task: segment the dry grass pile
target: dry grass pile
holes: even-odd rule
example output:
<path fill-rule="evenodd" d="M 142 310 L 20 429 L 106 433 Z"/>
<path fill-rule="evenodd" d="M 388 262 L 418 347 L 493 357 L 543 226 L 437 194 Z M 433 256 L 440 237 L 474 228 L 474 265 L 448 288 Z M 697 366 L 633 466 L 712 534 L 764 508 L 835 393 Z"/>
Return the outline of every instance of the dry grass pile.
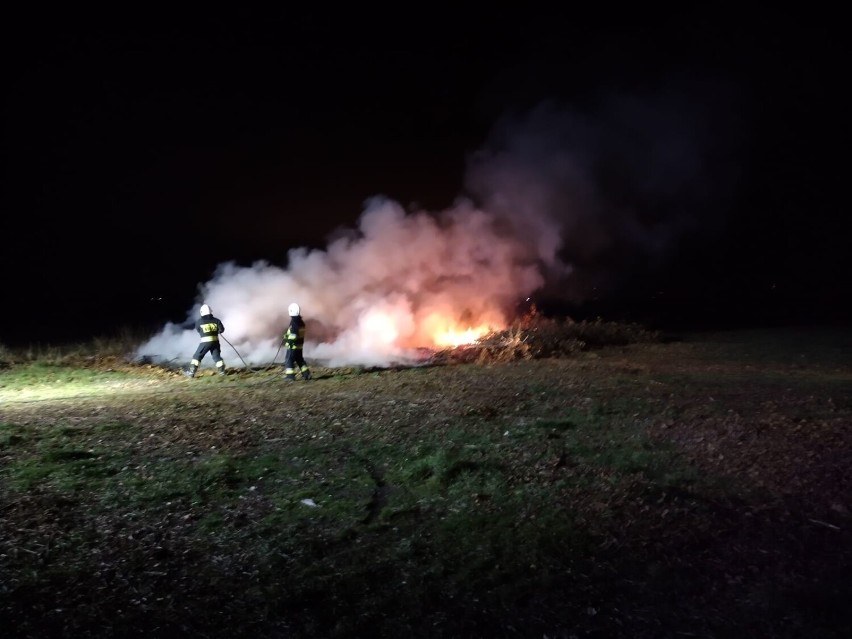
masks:
<path fill-rule="evenodd" d="M 529 313 L 523 317 L 514 325 L 504 330 L 490 333 L 473 344 L 444 350 L 435 354 L 432 361 L 439 364 L 460 363 L 502 363 L 519 360 L 571 357 L 581 352 L 606 347 L 658 341 L 660 334 L 637 324 L 605 321 L 601 319 L 577 321 L 567 318 L 562 319 L 544 317 L 533 307 Z"/>

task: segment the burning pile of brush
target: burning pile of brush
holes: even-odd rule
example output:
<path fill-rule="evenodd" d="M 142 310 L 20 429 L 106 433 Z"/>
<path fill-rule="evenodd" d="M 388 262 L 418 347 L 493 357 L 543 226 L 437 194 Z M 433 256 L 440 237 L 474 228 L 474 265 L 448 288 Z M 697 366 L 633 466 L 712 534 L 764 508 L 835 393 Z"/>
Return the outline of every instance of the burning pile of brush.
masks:
<path fill-rule="evenodd" d="M 584 351 L 609 346 L 658 341 L 659 334 L 636 324 L 603 321 L 599 318 L 592 321 L 585 320 L 576 322 L 569 318 L 549 318 L 542 316 L 534 307 L 511 327 L 504 330 L 491 332 L 470 344 L 442 350 L 434 354 L 431 361 L 436 364 L 469 363 L 501 363 L 520 360 L 570 357 Z"/>

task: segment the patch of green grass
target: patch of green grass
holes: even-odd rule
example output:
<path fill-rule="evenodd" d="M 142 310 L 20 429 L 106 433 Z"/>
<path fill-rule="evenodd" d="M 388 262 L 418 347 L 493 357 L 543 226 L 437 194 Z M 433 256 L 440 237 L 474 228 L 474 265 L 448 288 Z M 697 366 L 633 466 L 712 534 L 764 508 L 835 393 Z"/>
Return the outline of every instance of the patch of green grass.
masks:
<path fill-rule="evenodd" d="M 85 490 L 97 491 L 104 489 L 106 480 L 120 474 L 131 461 L 128 453 L 114 447 L 113 442 L 103 438 L 103 434 L 128 427 L 122 424 L 110 422 L 96 425 L 78 425 L 60 424 L 38 427 L 28 425 L 0 424 L 0 449 L 15 453 L 1 471 L 8 479 L 11 489 L 24 491 L 41 488 L 62 492 Z"/>
<path fill-rule="evenodd" d="M 618 418 L 590 427 L 594 422 L 595 417 L 590 417 L 583 428 L 565 431 L 561 443 L 565 452 L 573 462 L 599 467 L 617 475 L 640 474 L 652 483 L 661 481 L 691 484 L 697 477 L 697 473 L 677 457 L 671 444 L 652 440 L 644 434 L 641 421 L 620 419 L 624 413 L 616 413 Z"/>
<path fill-rule="evenodd" d="M 99 422 L 94 425 L 94 432 L 101 435 L 114 433 L 118 434 L 133 428 L 131 424 L 119 421 L 109 421 L 105 422 Z"/>
<path fill-rule="evenodd" d="M 270 455 L 232 455 L 213 451 L 208 455 L 190 459 L 157 458 L 140 460 L 123 468 L 120 484 L 113 486 L 110 492 L 111 501 L 117 504 L 154 505 L 180 499 L 186 504 L 230 503 L 254 484 L 275 473 L 278 463 L 277 459 Z"/>
<path fill-rule="evenodd" d="M 7 472 L 12 487 L 22 491 L 32 490 L 37 487 L 46 487 L 59 492 L 67 492 L 97 490 L 101 488 L 107 479 L 117 475 L 121 469 L 123 461 L 102 450 L 86 449 L 75 447 L 48 447 L 34 455 L 14 460 L 10 465 Z"/>
<path fill-rule="evenodd" d="M 573 481 L 580 485 L 606 477 L 611 481 L 618 481 L 629 476 L 639 476 L 659 489 L 674 488 L 689 490 L 703 480 L 698 471 L 679 457 L 671 443 L 651 439 L 645 432 L 645 427 L 654 410 L 646 401 L 627 397 L 614 397 L 606 401 L 594 403 L 584 409 L 569 409 L 563 416 L 537 419 L 525 427 L 514 427 L 510 437 L 521 446 L 530 447 L 532 442 L 539 441 L 540 456 L 562 457 L 564 463 L 587 470 L 576 475 Z M 712 483 L 709 478 L 704 483 L 709 488 Z"/>
<path fill-rule="evenodd" d="M 374 457 L 371 450 L 356 450 L 347 445 L 333 444 L 317 444 L 297 447 L 288 451 L 287 459 L 280 467 L 273 484 L 266 487 L 265 491 L 274 509 L 268 520 L 277 524 L 297 522 L 306 519 L 331 530 L 335 536 L 369 518 L 375 494 L 385 483 L 381 457 Z M 314 506 L 306 504 L 303 500 L 309 500 Z"/>
<path fill-rule="evenodd" d="M 0 384 L 9 389 L 19 389 L 35 385 L 64 384 L 84 384 L 107 378 L 114 378 L 117 373 L 108 373 L 98 370 L 36 361 L 10 369 L 0 374 Z"/>
<path fill-rule="evenodd" d="M 29 442 L 32 436 L 32 429 L 22 425 L 6 423 L 0 423 L 0 451 L 8 450 L 25 444 Z"/>
<path fill-rule="evenodd" d="M 388 474 L 388 482 L 394 488 L 382 510 L 381 521 L 397 521 L 425 512 L 451 512 L 458 509 L 466 509 L 471 502 L 492 499 L 498 499 L 509 490 L 507 474 L 497 457 L 459 447 L 448 449 L 436 448 L 417 458 L 400 460 Z"/>
<path fill-rule="evenodd" d="M 57 364 L 35 361 L 0 371 L 0 402 L 30 402 L 54 399 L 80 397 L 106 393 L 115 390 L 125 384 L 146 379 L 143 375 L 122 371 L 102 370 L 80 366 Z"/>

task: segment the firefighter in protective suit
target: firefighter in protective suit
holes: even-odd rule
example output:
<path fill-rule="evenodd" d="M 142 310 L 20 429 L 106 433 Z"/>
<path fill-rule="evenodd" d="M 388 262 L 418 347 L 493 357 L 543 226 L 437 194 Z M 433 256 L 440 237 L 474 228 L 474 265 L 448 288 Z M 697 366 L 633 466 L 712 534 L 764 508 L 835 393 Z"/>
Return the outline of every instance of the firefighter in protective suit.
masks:
<path fill-rule="evenodd" d="M 204 356 L 209 352 L 214 360 L 218 375 L 225 375 L 224 362 L 220 353 L 219 335 L 225 332 L 224 326 L 220 319 L 214 316 L 209 306 L 205 304 L 200 307 L 200 316 L 195 323 L 195 328 L 200 336 L 200 342 L 192 358 L 189 369 L 183 373 L 188 377 L 194 377 Z"/>
<path fill-rule="evenodd" d="M 300 306 L 296 303 L 291 303 L 288 308 L 288 313 L 291 319 L 289 326 L 283 337 L 283 342 L 286 348 L 285 353 L 284 372 L 286 381 L 295 381 L 295 374 L 298 368 L 304 380 L 311 380 L 311 373 L 303 356 L 303 350 L 305 334 L 305 324 L 300 313 Z"/>

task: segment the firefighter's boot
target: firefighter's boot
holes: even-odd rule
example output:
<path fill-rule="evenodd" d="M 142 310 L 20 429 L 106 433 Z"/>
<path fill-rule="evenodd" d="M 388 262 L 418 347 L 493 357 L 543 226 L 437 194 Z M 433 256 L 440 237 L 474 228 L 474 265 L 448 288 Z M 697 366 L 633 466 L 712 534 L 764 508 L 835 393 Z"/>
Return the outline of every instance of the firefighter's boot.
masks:
<path fill-rule="evenodd" d="M 189 378 L 193 378 L 194 377 L 196 372 L 197 372 L 197 366 L 195 366 L 191 365 L 188 369 L 183 372 L 185 376 Z"/>
<path fill-rule="evenodd" d="M 310 380 L 312 376 L 310 370 L 303 370 L 302 372 L 302 376 L 305 381 Z"/>

